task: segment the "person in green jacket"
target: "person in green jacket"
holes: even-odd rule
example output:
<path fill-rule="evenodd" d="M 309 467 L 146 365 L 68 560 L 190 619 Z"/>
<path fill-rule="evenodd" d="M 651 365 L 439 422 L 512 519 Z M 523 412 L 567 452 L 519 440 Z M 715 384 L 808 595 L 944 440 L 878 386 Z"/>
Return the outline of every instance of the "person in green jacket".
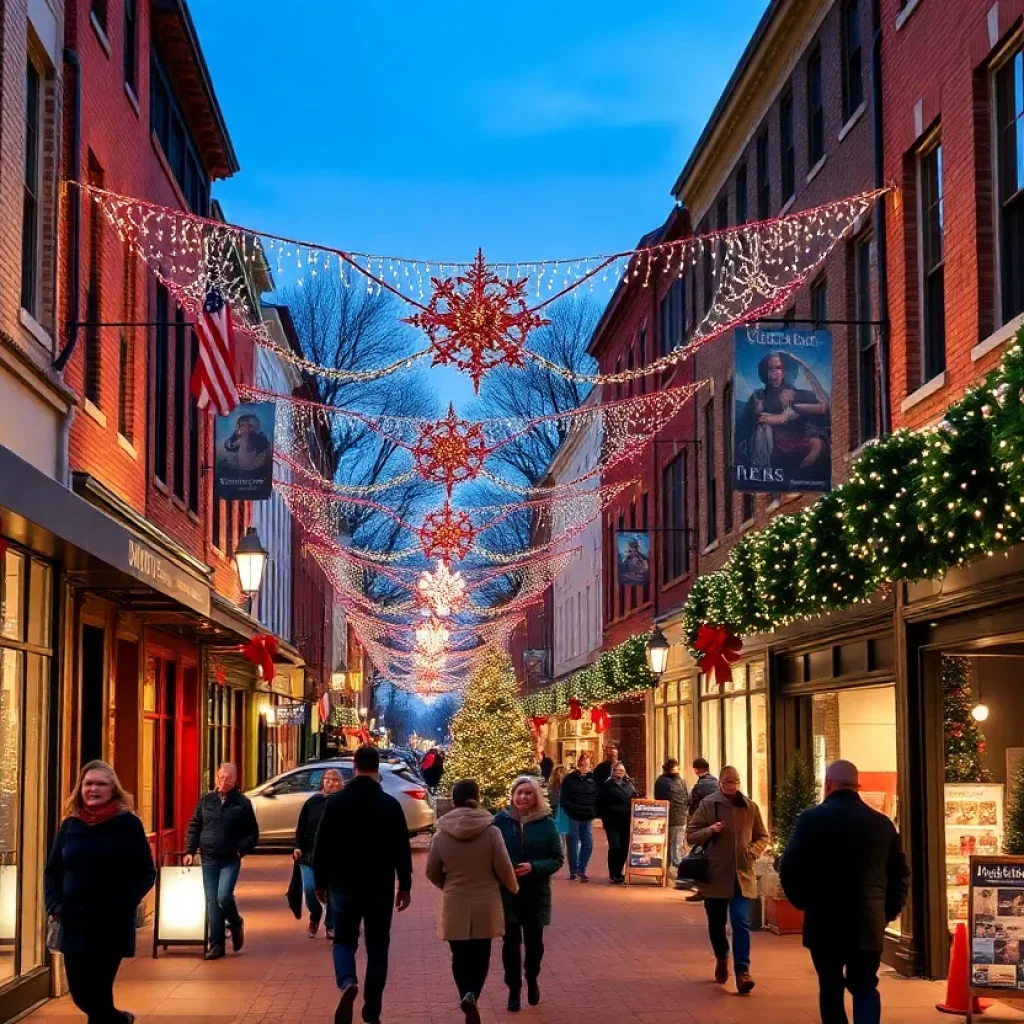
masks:
<path fill-rule="evenodd" d="M 525 973 L 528 1003 L 532 1006 L 540 1002 L 538 979 L 544 952 L 543 930 L 551 921 L 551 876 L 561 868 L 564 858 L 561 841 L 544 792 L 536 779 L 526 776 L 516 779 L 511 788 L 508 807 L 496 814 L 495 823 L 502 835 L 519 881 L 519 892 L 514 894 L 502 889 L 505 929 L 502 950 L 505 981 L 509 991 L 508 1011 L 520 1011 L 522 979 Z"/>

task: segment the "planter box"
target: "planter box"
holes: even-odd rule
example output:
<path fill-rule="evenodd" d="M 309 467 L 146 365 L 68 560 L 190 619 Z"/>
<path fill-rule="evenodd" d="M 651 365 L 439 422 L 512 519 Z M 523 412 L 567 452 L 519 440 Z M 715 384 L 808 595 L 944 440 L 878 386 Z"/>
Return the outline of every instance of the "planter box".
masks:
<path fill-rule="evenodd" d="M 765 923 L 768 930 L 778 935 L 801 934 L 803 926 L 804 913 L 796 908 L 783 896 L 765 897 Z"/>

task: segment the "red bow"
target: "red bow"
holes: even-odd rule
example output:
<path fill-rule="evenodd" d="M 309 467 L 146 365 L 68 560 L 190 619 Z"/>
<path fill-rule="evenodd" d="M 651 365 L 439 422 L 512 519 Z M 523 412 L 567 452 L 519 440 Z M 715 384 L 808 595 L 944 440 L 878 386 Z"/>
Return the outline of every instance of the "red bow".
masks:
<path fill-rule="evenodd" d="M 600 734 L 604 732 L 610 727 L 611 721 L 611 715 L 602 707 L 593 707 L 590 711 L 591 722 L 594 726 L 597 733 Z"/>
<path fill-rule="evenodd" d="M 245 645 L 240 648 L 240 652 L 245 659 L 256 665 L 262 679 L 268 683 L 272 682 L 276 675 L 276 671 L 273 658 L 277 653 L 278 645 L 277 638 L 272 635 L 254 635 Z"/>
<path fill-rule="evenodd" d="M 549 719 L 543 716 L 532 716 L 531 722 L 535 735 L 539 736 L 541 727 L 547 724 Z"/>
<path fill-rule="evenodd" d="M 360 728 L 352 727 L 344 727 L 343 734 L 346 736 L 358 738 L 361 744 L 366 745 L 370 745 L 370 735 L 365 726 Z"/>
<path fill-rule="evenodd" d="M 739 660 L 742 641 L 726 626 L 713 627 L 705 623 L 700 626 L 694 647 L 701 655 L 698 660 L 699 669 L 720 687 L 726 682 L 732 682 L 731 664 Z"/>
<path fill-rule="evenodd" d="M 579 700 L 576 698 L 572 698 L 568 700 L 569 708 L 569 716 L 570 720 L 577 721 L 582 718 L 582 711 Z"/>

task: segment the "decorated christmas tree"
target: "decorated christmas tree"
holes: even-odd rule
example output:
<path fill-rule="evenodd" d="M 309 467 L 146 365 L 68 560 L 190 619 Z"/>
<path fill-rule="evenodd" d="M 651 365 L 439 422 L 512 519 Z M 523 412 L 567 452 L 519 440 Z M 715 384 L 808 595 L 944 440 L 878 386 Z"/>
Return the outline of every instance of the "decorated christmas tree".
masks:
<path fill-rule="evenodd" d="M 1015 855 L 1024 855 L 1024 759 L 1017 764 L 1009 783 L 1008 802 L 1006 807 L 1004 845 L 1003 852 Z"/>
<path fill-rule="evenodd" d="M 451 725 L 452 744 L 445 762 L 445 781 L 448 786 L 462 778 L 473 778 L 479 784 L 484 804 L 493 811 L 505 805 L 512 781 L 521 773 L 536 770 L 534 736 L 517 699 L 517 689 L 511 662 L 506 656 L 489 651 L 480 658 L 466 691 L 463 707 L 454 716 Z"/>
<path fill-rule="evenodd" d="M 771 849 L 776 858 L 781 857 L 794 831 L 797 820 L 802 812 L 818 803 L 818 794 L 813 772 L 805 759 L 800 756 L 794 756 L 787 766 L 784 777 L 776 792 L 773 808 L 773 819 L 771 833 Z"/>
<path fill-rule="evenodd" d="M 945 774 L 946 782 L 987 782 L 992 778 L 985 764 L 986 743 L 980 728 L 971 713 L 975 703 L 970 684 L 970 661 L 961 657 L 942 657 L 942 670 Z"/>

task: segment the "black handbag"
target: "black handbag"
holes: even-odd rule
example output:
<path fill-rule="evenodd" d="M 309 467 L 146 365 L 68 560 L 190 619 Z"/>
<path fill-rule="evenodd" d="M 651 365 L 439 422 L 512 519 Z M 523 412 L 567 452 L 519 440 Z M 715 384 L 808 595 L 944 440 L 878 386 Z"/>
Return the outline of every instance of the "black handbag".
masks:
<path fill-rule="evenodd" d="M 716 837 L 713 835 L 704 846 L 697 845 L 690 848 L 689 853 L 680 860 L 677 870 L 677 879 L 686 880 L 698 883 L 707 883 L 709 871 L 709 863 L 707 854 Z M 716 806 L 715 815 L 716 823 L 719 819 Z"/>

